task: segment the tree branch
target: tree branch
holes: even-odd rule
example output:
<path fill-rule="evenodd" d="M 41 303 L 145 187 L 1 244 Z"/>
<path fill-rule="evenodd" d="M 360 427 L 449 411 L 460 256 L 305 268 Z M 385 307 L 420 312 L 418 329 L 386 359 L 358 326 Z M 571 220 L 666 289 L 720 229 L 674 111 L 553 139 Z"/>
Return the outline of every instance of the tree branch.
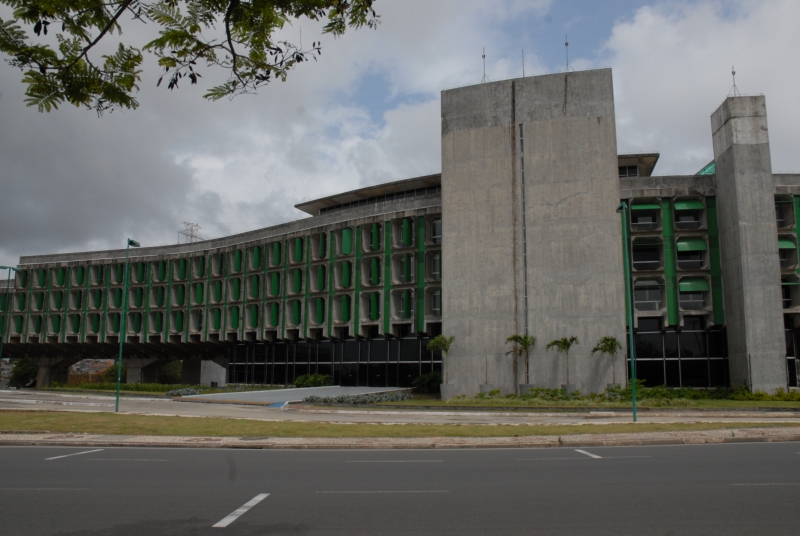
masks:
<path fill-rule="evenodd" d="M 117 11 L 109 22 L 102 30 L 99 35 L 84 48 L 79 56 L 73 60 L 70 64 L 66 66 L 63 70 L 69 70 L 76 65 L 78 61 L 85 57 L 89 50 L 94 47 L 115 24 L 119 18 L 135 0 L 123 0 Z"/>

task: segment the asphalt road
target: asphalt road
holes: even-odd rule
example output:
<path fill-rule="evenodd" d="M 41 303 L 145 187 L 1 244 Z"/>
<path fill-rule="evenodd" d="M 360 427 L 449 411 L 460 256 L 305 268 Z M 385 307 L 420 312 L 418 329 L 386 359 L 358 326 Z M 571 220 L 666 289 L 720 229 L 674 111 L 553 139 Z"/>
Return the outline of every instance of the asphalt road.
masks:
<path fill-rule="evenodd" d="M 93 452 L 84 448 L 25 447 L 0 448 L 0 534 L 115 535 L 229 534 L 244 535 L 521 535 L 585 534 L 712 535 L 797 534 L 800 527 L 800 443 L 751 444 L 565 449 L 357 451 L 288 451 L 106 448 Z"/>

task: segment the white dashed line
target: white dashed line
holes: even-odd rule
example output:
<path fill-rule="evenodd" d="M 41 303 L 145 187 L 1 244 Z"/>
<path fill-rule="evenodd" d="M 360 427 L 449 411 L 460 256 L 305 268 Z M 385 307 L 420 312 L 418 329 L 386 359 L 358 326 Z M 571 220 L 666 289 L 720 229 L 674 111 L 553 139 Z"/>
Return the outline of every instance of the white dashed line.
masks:
<path fill-rule="evenodd" d="M 62 458 L 74 456 L 91 453 L 103 451 L 105 449 L 97 449 L 95 450 L 85 451 L 71 454 L 53 457 L 45 459 L 45 461 L 54 460 Z"/>
<path fill-rule="evenodd" d="M 412 490 L 408 491 L 318 491 L 315 493 L 322 494 L 416 494 L 439 493 L 448 493 L 450 490 Z"/>
<path fill-rule="evenodd" d="M 602 457 L 588 452 L 583 450 L 577 449 L 574 451 L 596 459 L 601 459 Z"/>
<path fill-rule="evenodd" d="M 267 497 L 270 495 L 266 493 L 263 493 L 258 495 L 230 514 L 211 527 L 214 528 L 224 528 L 228 526 L 233 522 Z"/>

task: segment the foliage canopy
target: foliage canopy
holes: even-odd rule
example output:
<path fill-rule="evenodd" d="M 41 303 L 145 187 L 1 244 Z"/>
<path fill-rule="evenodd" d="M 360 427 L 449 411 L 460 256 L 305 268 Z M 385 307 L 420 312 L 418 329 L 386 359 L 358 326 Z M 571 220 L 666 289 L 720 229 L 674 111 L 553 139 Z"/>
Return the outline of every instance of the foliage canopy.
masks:
<path fill-rule="evenodd" d="M 228 72 L 225 82 L 209 89 L 204 98 L 214 100 L 252 92 L 275 79 L 285 80 L 289 72 L 297 65 L 321 54 L 321 42 L 315 41 L 308 49 L 274 35 L 294 20 L 326 21 L 322 33 L 340 37 L 348 28 L 375 27 L 381 22 L 373 9 L 373 0 L 1 0 L 14 11 L 10 20 L 0 19 L 0 51 L 9 56 L 8 63 L 22 70 L 28 106 L 36 106 L 40 112 L 55 110 L 64 102 L 101 112 L 139 107 L 135 97 L 141 77 L 142 51 L 153 53 L 164 71 L 157 85 L 166 80 L 168 89 L 177 89 L 182 79 L 196 85 L 202 68 L 218 68 Z M 114 33 L 121 35 L 125 23 L 153 24 L 159 36 L 149 42 L 132 44 L 119 42 L 112 53 L 109 41 Z M 101 55 L 97 47 L 110 52 Z"/>

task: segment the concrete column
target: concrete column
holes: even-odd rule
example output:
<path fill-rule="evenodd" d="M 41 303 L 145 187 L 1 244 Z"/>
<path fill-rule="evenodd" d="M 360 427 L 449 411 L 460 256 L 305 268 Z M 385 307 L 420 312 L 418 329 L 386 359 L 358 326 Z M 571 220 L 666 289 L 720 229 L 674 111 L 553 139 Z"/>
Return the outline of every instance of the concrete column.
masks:
<path fill-rule="evenodd" d="M 153 365 L 157 366 L 161 364 L 159 358 L 151 358 L 131 357 L 127 358 L 123 357 L 123 365 L 127 368 L 126 377 L 126 383 L 149 383 L 154 380 L 154 374 L 148 374 L 148 367 L 152 371 Z"/>
<path fill-rule="evenodd" d="M 36 387 L 49 387 L 55 382 L 62 384 L 68 384 L 69 367 L 80 360 L 76 358 L 56 357 L 35 357 L 29 359 L 38 365 L 38 369 Z"/>
<path fill-rule="evenodd" d="M 772 175 L 765 100 L 763 96 L 728 97 L 711 117 L 716 173 L 716 182 L 723 288 L 727 328 L 731 385 L 736 386 L 746 382 L 751 388 L 771 392 L 780 387 L 786 387 L 785 347 L 780 286 L 781 281 L 774 202 L 774 187 Z"/>
<path fill-rule="evenodd" d="M 199 359 L 184 359 L 182 363 L 182 376 L 181 383 L 189 385 L 199 385 L 201 382 L 201 365 L 202 361 Z"/>
<path fill-rule="evenodd" d="M 193 385 L 210 385 L 215 381 L 219 387 L 225 386 L 227 382 L 227 371 L 228 359 L 220 357 L 212 359 L 184 359 L 182 369 L 182 383 Z"/>

